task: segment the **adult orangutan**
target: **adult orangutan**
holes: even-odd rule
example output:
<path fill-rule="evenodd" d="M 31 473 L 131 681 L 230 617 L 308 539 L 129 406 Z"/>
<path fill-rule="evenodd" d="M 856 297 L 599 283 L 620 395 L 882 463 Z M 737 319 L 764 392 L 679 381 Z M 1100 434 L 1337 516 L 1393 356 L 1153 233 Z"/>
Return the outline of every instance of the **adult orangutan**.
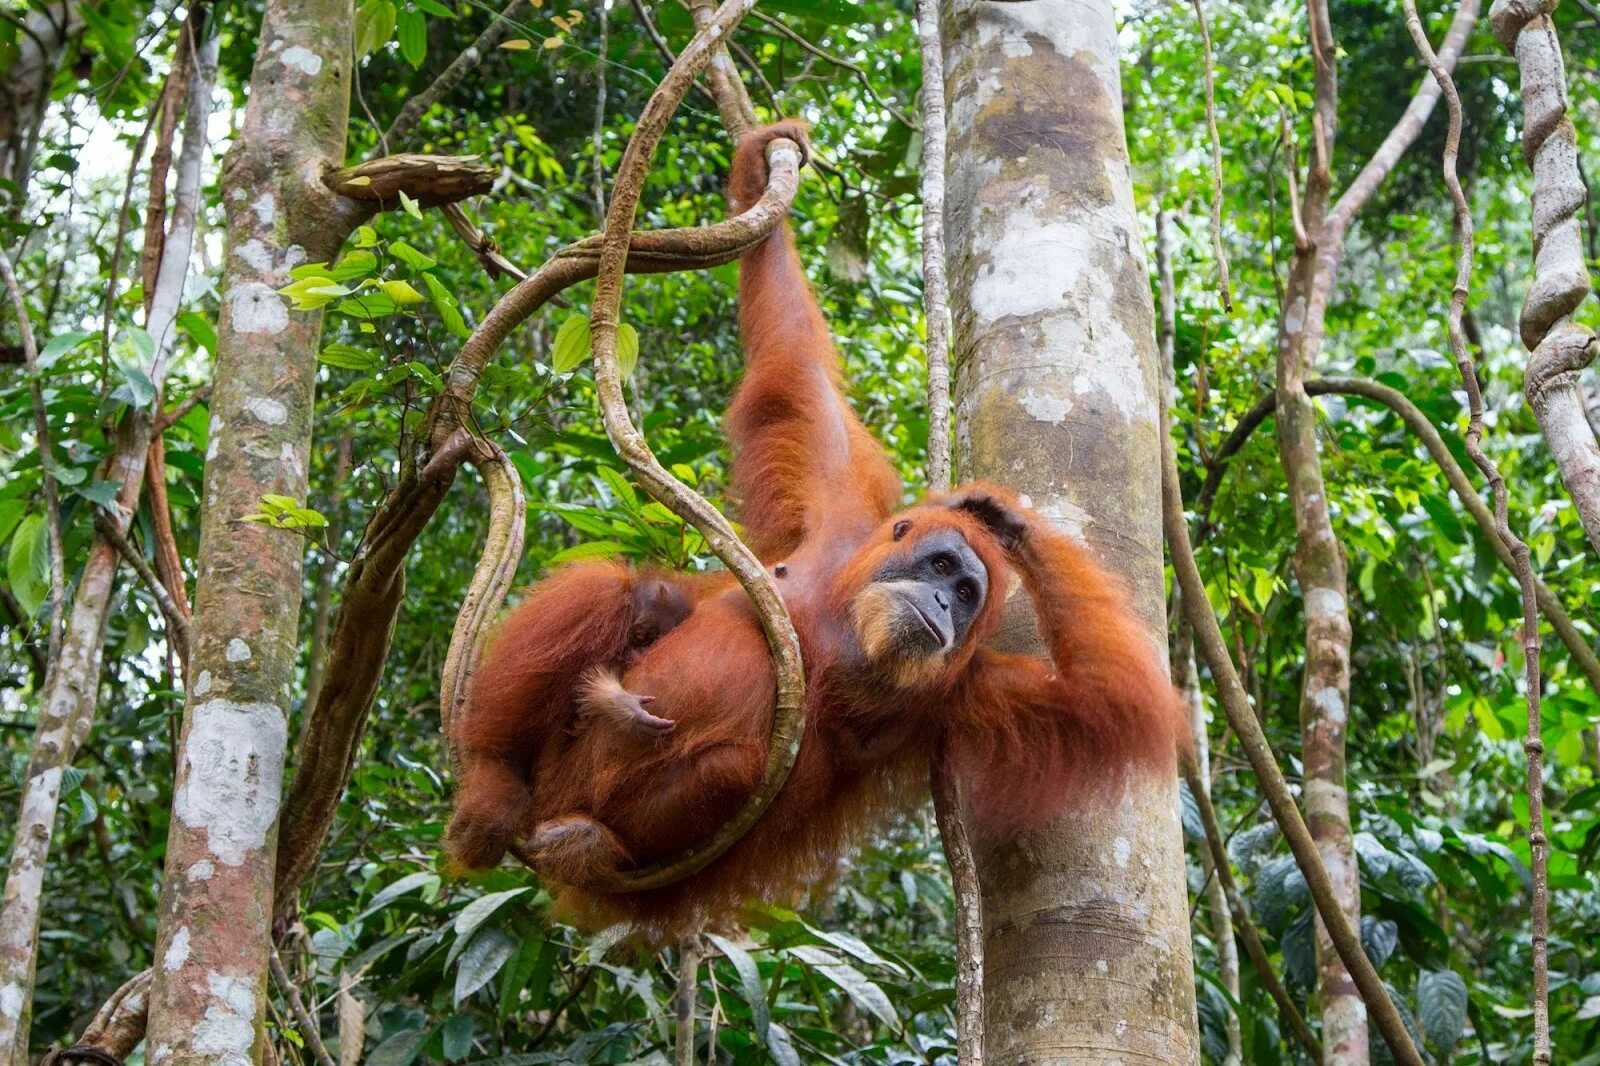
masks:
<path fill-rule="evenodd" d="M 807 679 L 806 724 L 799 756 L 783 788 L 749 833 L 706 869 L 678 884 L 634 894 L 606 894 L 596 882 L 620 869 L 672 855 L 705 840 L 754 791 L 763 774 L 775 697 L 767 646 L 747 596 L 729 576 L 641 573 L 611 562 L 567 566 L 536 586 L 499 629 L 473 679 L 457 737 L 464 768 L 445 848 L 458 867 L 493 866 L 515 839 L 526 839 L 544 876 L 563 885 L 568 912 L 593 921 L 629 917 L 658 939 L 725 919 L 749 898 L 785 901 L 830 875 L 853 840 L 920 796 L 940 744 L 967 789 L 980 830 L 991 839 L 1034 825 L 1119 783 L 1132 767 L 1169 771 L 1186 729 L 1176 696 L 1124 599 L 1083 550 L 997 486 L 972 485 L 899 511 L 901 484 L 889 460 L 844 400 L 837 357 L 785 225 L 741 260 L 740 316 L 748 369 L 728 413 L 733 485 L 747 542 L 774 570 L 800 639 Z M 1051 657 L 1006 654 L 985 647 L 1015 573 L 1031 597 Z M 735 211 L 754 203 L 767 183 L 766 145 L 779 136 L 804 144 L 804 126 L 788 121 L 749 133 L 737 147 L 728 195 Z"/>

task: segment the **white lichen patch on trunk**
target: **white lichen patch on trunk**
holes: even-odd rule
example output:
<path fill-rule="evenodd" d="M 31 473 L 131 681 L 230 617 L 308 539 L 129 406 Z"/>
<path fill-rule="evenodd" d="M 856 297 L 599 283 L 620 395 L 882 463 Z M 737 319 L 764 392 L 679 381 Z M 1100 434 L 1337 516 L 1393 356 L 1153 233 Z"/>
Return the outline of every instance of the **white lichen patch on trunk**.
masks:
<path fill-rule="evenodd" d="M 262 847 L 278 816 L 287 734 L 285 713 L 271 703 L 240 704 L 224 699 L 213 699 L 192 708 L 184 747 L 185 761 L 173 806 L 174 815 L 188 828 L 205 830 L 210 851 L 218 862 L 235 867 L 242 863 L 247 852 Z"/>

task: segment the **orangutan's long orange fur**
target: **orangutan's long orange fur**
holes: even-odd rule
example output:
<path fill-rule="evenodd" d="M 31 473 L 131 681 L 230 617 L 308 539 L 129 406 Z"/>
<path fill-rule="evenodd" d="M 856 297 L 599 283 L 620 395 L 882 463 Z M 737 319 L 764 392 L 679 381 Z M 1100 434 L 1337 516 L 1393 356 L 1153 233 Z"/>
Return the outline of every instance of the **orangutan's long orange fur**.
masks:
<path fill-rule="evenodd" d="M 923 794 L 929 762 L 942 743 L 968 787 L 982 832 L 991 838 L 1017 832 L 1094 798 L 1138 767 L 1168 774 L 1188 732 L 1177 700 L 1125 599 L 1083 550 L 997 487 L 979 487 L 1027 520 L 1022 542 L 1009 551 L 979 518 L 940 495 L 897 515 L 901 484 L 890 462 L 845 401 L 836 354 L 785 228 L 743 257 L 739 298 L 748 371 L 726 418 L 734 452 L 733 483 L 746 539 L 766 563 L 785 563 L 780 584 L 800 637 L 807 678 L 805 730 L 798 759 L 782 791 L 747 835 L 705 870 L 671 887 L 619 897 L 583 887 L 622 863 L 646 863 L 700 843 L 740 806 L 762 778 L 773 715 L 773 682 L 766 644 L 748 599 L 726 575 L 681 577 L 693 614 L 641 655 L 621 680 L 627 692 L 655 696 L 651 711 L 678 723 L 665 737 L 638 737 L 574 728 L 576 694 L 585 668 L 615 659 L 625 643 L 633 572 L 612 562 L 562 568 L 537 586 L 501 627 L 475 676 L 459 736 L 464 773 L 447 847 L 461 864 L 499 854 L 510 840 L 576 815 L 599 824 L 605 842 L 586 854 L 562 841 L 548 852 L 567 912 L 589 923 L 628 918 L 659 941 L 731 918 L 748 898 L 789 902 L 832 875 L 851 844 Z M 988 571 L 988 598 L 961 646 L 929 665 L 863 672 L 859 648 L 871 643 L 881 610 L 858 598 L 885 561 L 945 528 L 961 533 Z M 996 626 L 1015 569 L 1033 600 L 1052 659 L 1006 654 L 982 647 Z M 803 139 L 804 127 L 788 122 L 749 134 L 737 148 L 729 192 L 736 205 L 752 203 L 766 184 L 765 145 L 775 136 Z"/>

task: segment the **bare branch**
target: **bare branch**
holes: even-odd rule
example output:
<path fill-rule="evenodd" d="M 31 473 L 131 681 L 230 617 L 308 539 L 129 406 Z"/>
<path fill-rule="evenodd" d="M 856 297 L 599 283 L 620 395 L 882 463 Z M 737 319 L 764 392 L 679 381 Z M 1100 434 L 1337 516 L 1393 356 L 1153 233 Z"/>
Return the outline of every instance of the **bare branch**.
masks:
<path fill-rule="evenodd" d="M 102 512 L 96 512 L 95 524 L 97 531 L 109 541 L 140 578 L 155 599 L 166 623 L 174 647 L 186 661 L 189 642 L 189 622 L 140 551 L 132 545 L 120 529 Z"/>
<path fill-rule="evenodd" d="M 436 207 L 487 193 L 493 188 L 493 169 L 477 160 L 477 156 L 451 156 L 412 154 L 398 154 L 379 158 L 329 172 L 322 180 L 326 186 L 345 198 L 387 209 L 398 209 L 401 205 L 400 197 L 403 193 L 422 207 Z"/>
<path fill-rule="evenodd" d="M 501 253 L 497 243 L 489 235 L 478 228 L 458 202 L 444 205 L 439 209 L 455 231 L 469 247 L 492 278 L 504 275 L 509 276 L 520 282 L 526 280 L 528 275 Z"/>
<path fill-rule="evenodd" d="M 1404 112 L 1330 211 L 1329 221 L 1343 230 L 1369 200 L 1422 131 L 1441 95 L 1441 91 L 1435 79 L 1429 76 L 1420 84 Z M 1462 0 L 1438 52 L 1438 61 L 1446 71 L 1453 70 L 1476 23 L 1480 7 L 1479 0 Z"/>
<path fill-rule="evenodd" d="M 698 938 L 691 938 L 684 941 L 680 948 L 677 990 L 674 998 L 676 1015 L 675 1066 L 695 1066 L 695 1018 L 698 996 L 698 976 L 702 953 L 702 949 Z"/>
<path fill-rule="evenodd" d="M 1194 556 L 1184 515 L 1174 448 L 1170 434 L 1162 432 L 1163 511 L 1166 539 L 1187 616 L 1218 688 L 1219 699 L 1257 777 L 1260 787 L 1307 883 L 1316 908 L 1337 953 L 1395 1059 L 1404 1066 L 1423 1066 L 1423 1061 L 1341 904 L 1317 847 L 1295 802 L 1238 676 L 1212 610 Z"/>
<path fill-rule="evenodd" d="M 65 607 L 64 543 L 57 483 L 53 467 L 54 459 L 51 448 L 48 415 L 44 401 L 38 362 L 38 351 L 27 307 L 10 258 L 0 249 L 0 279 L 6 287 L 18 324 L 24 362 L 28 375 L 36 441 L 40 457 L 40 471 L 50 556 L 50 615 L 48 645 L 48 662 L 56 663 L 63 636 L 63 615 Z"/>
<path fill-rule="evenodd" d="M 511 0 L 472 44 L 451 62 L 428 87 L 407 101 L 391 125 L 382 135 L 380 141 L 384 145 L 405 143 L 427 110 L 454 88 L 515 30 L 516 22 L 526 11 L 529 0 Z"/>
<path fill-rule="evenodd" d="M 1313 396 L 1335 394 L 1361 397 L 1388 406 L 1424 446 L 1502 564 L 1514 574 L 1514 558 L 1499 534 L 1496 517 L 1483 501 L 1439 431 L 1416 405 L 1396 389 L 1364 378 L 1317 378 L 1306 382 L 1307 393 Z M 1253 431 L 1275 411 L 1278 397 L 1269 391 L 1239 422 L 1217 450 L 1195 501 L 1197 541 L 1207 540 L 1213 527 L 1208 518 L 1210 508 L 1229 465 L 1227 461 L 1241 449 Z M 1568 650 L 1570 658 L 1592 687 L 1600 691 L 1600 660 L 1555 593 L 1535 576 L 1535 590 L 1540 610 Z"/>
<path fill-rule="evenodd" d="M 301 1034 L 319 1066 L 337 1066 L 322 1040 L 316 1018 L 310 1013 L 295 984 L 286 971 L 277 948 L 270 949 L 269 964 L 271 973 L 288 1003 Z"/>
<path fill-rule="evenodd" d="M 983 973 L 984 965 L 981 890 L 975 858 L 965 822 L 965 809 L 958 779 L 941 753 L 931 764 L 930 785 L 936 818 L 955 895 L 956 1007 L 957 1060 L 961 1066 L 983 1066 Z"/>
<path fill-rule="evenodd" d="M 853 73 L 871 98 L 900 123 L 913 130 L 922 130 L 921 124 L 878 93 L 865 69 L 854 62 L 828 52 L 774 17 L 761 12 L 753 12 L 754 20 L 768 26 L 779 35 L 795 43 L 808 52 L 827 63 Z"/>
<path fill-rule="evenodd" d="M 1233 877 L 1224 841 L 1209 791 L 1195 766 L 1186 761 L 1182 770 L 1199 809 L 1213 869 L 1224 894 L 1235 930 L 1243 943 L 1261 982 L 1275 1003 L 1287 1029 L 1313 1062 L 1323 1061 L 1321 1045 L 1279 979 L 1253 922 L 1243 905 L 1241 891 Z"/>
<path fill-rule="evenodd" d="M 1510 527 L 1508 493 L 1502 474 L 1481 447 L 1484 424 L 1484 405 L 1475 367 L 1462 326 L 1474 264 L 1474 225 L 1470 207 L 1456 171 L 1462 127 L 1462 106 L 1450 73 L 1431 47 L 1413 0 L 1403 0 L 1407 26 L 1417 49 L 1446 99 L 1449 121 L 1442 161 L 1444 178 L 1454 205 L 1458 246 L 1457 269 L 1449 312 L 1448 332 L 1469 405 L 1469 426 L 1465 436 L 1466 450 L 1492 490 L 1498 536 L 1510 552 L 1523 606 L 1523 642 L 1527 729 L 1525 741 L 1532 888 L 1531 919 L 1533 986 L 1533 1062 L 1550 1063 L 1548 944 L 1548 849 L 1543 812 L 1540 643 L 1535 583 L 1529 549 Z"/>
<path fill-rule="evenodd" d="M 946 275 L 944 234 L 946 143 L 943 57 L 936 0 L 917 0 L 917 20 L 921 45 L 924 128 L 921 182 L 922 214 L 922 257 L 928 369 L 927 394 L 929 429 L 927 452 L 927 480 L 931 491 L 944 491 L 950 484 L 949 294 Z"/>
<path fill-rule="evenodd" d="M 728 520 L 705 499 L 680 481 L 658 462 L 628 414 L 617 355 L 618 324 L 625 267 L 630 254 L 632 224 L 653 150 L 698 71 L 712 61 L 717 42 L 728 37 L 750 8 L 752 0 L 725 0 L 692 40 L 647 102 L 621 161 L 606 222 L 590 324 L 597 393 L 609 439 L 650 496 L 699 530 L 709 547 L 744 587 L 761 621 L 772 657 L 776 691 L 774 717 L 763 780 L 742 807 L 704 843 L 675 858 L 618 876 L 607 887 L 614 891 L 634 891 L 670 883 L 696 872 L 735 843 L 760 816 L 781 787 L 797 755 L 804 722 L 804 677 L 798 639 L 772 575 L 743 543 Z M 799 166 L 799 146 L 779 138 L 767 147 L 769 162 L 790 158 L 790 166 Z"/>
<path fill-rule="evenodd" d="M 1550 16 L 1556 0 L 1496 0 L 1489 15 L 1495 34 L 1516 57 L 1521 71 L 1524 113 L 1523 154 L 1533 171 L 1533 227 L 1534 277 L 1521 311 L 1520 338 L 1530 353 L 1523 387 L 1593 548 L 1600 552 L 1600 448 L 1584 411 L 1578 376 L 1600 352 L 1594 331 L 1572 318 L 1592 289 L 1583 248 L 1580 212 L 1588 193 L 1578 166 L 1576 135 L 1570 119 L 1560 43 Z"/>
<path fill-rule="evenodd" d="M 1215 101 L 1215 66 L 1210 32 L 1204 8 L 1204 0 L 1191 0 L 1195 13 L 1203 47 L 1203 61 L 1207 125 L 1211 148 L 1212 183 L 1211 222 L 1213 249 L 1218 275 L 1218 286 L 1224 312 L 1232 314 L 1233 306 L 1229 269 L 1222 231 L 1223 179 L 1222 154 Z"/>
<path fill-rule="evenodd" d="M 77 1041 L 71 1047 L 48 1053 L 41 1061 L 39 1066 L 73 1066 L 80 1063 L 90 1066 L 115 1066 L 129 1057 L 144 1038 L 146 1030 L 146 1010 L 152 975 L 149 969 L 141 971 L 118 988 L 97 1012 Z"/>

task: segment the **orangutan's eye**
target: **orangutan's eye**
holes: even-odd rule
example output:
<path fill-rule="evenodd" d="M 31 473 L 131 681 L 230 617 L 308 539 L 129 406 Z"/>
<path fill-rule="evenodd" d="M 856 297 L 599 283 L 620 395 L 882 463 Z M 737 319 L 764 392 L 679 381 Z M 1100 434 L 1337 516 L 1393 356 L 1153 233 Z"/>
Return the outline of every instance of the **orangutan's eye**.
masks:
<path fill-rule="evenodd" d="M 974 583 L 970 581 L 963 581 L 958 586 L 956 592 L 960 601 L 964 603 L 970 603 L 975 597 L 977 593 L 976 587 Z"/>

